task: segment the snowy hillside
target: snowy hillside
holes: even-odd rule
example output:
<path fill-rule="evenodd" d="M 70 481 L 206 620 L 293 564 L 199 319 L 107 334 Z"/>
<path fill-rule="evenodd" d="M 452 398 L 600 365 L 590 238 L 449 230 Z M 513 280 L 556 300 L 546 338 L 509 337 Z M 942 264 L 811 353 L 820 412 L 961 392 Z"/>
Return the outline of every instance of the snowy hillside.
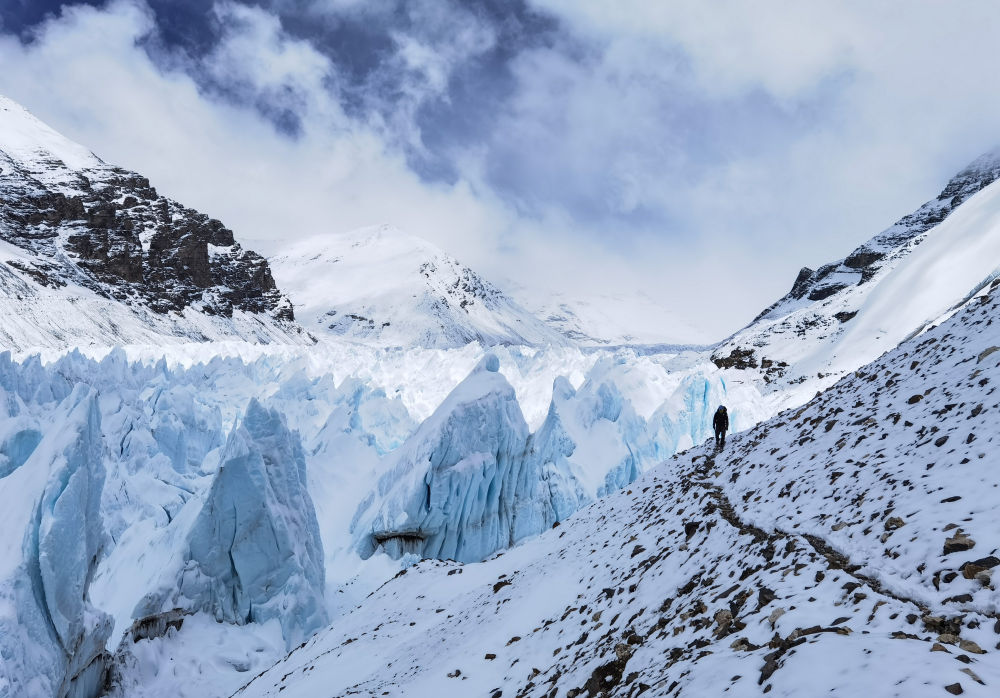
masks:
<path fill-rule="evenodd" d="M 388 226 L 379 226 L 339 235 L 321 236 L 301 242 L 270 260 L 279 286 L 292 296 L 298 320 L 311 332 L 387 346 L 459 347 L 475 340 L 486 345 L 508 344 L 527 345 L 567 344 L 568 340 L 529 313 L 480 276 L 428 242 Z"/>
<path fill-rule="evenodd" d="M 791 405 L 890 349 L 921 328 L 940 319 L 957 304 L 995 278 L 1000 268 L 1000 173 L 1000 150 L 983 155 L 951 179 L 939 196 L 856 249 L 845 258 L 816 270 L 802 269 L 790 293 L 765 310 L 754 322 L 721 344 L 711 356 L 719 367 L 747 369 L 772 390 L 787 391 Z"/>
<path fill-rule="evenodd" d="M 993 322 L 1000 312 L 1000 284 L 993 283 L 944 323 L 849 376 L 805 406 L 736 436 L 723 452 L 702 445 L 683 454 L 533 540 L 475 566 L 429 560 L 407 569 L 358 607 L 235 694 L 241 697 L 339 695 L 597 696 L 822 695 L 995 695 L 1000 685 L 998 595 L 991 575 L 1000 565 L 1000 522 L 994 514 L 997 483 L 994 453 L 1000 433 L 1000 354 Z"/>
<path fill-rule="evenodd" d="M 292 320 L 291 306 L 275 285 L 266 261 L 254 252 L 241 248 L 230 231 L 218 221 L 158 195 L 145 177 L 104 163 L 86 149 L 62 137 L 11 100 L 0 96 L 0 311 L 5 319 L 0 332 L 0 347 L 16 350 L 130 343 L 155 343 L 237 338 L 255 341 L 311 342 Z"/>

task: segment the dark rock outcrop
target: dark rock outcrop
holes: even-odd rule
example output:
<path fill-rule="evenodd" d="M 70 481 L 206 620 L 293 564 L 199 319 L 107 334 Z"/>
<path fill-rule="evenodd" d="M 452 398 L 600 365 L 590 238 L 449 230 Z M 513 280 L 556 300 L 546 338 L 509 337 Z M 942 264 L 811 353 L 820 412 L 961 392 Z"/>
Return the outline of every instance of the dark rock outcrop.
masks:
<path fill-rule="evenodd" d="M 161 314 L 193 307 L 208 314 L 231 317 L 234 310 L 268 314 L 279 320 L 293 321 L 292 306 L 277 288 L 266 260 L 255 252 L 243 249 L 223 223 L 159 195 L 144 176 L 106 165 L 75 171 L 58 161 L 32 163 L 31 169 L 0 151 L 0 238 L 32 254 L 35 260 L 10 265 L 50 288 L 75 282 L 105 297 L 146 306 Z"/>

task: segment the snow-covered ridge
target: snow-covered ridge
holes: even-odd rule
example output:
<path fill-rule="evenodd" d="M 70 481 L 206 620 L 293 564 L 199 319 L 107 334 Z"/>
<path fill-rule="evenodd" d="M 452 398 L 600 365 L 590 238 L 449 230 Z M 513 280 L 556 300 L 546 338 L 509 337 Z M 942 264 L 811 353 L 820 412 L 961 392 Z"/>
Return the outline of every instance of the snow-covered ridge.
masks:
<path fill-rule="evenodd" d="M 298 243 L 270 260 L 278 283 L 293 299 L 298 320 L 311 332 L 384 346 L 456 348 L 474 341 L 488 345 L 568 345 L 568 339 L 539 320 L 482 277 L 430 243 L 389 226 L 376 226 L 345 234 L 318 236 Z"/>
<path fill-rule="evenodd" d="M 716 339 L 676 316 L 669 306 L 670 300 L 661 301 L 642 293 L 610 293 L 581 296 L 555 291 L 541 295 L 522 288 L 514 290 L 514 297 L 518 299 L 538 317 L 572 340 L 584 346 L 671 345 L 687 344 L 708 345 Z"/>
<path fill-rule="evenodd" d="M 770 390 L 786 391 L 791 405 L 873 359 L 937 319 L 995 275 L 1000 263 L 1000 149 L 983 155 L 951 179 L 939 196 L 842 258 L 817 270 L 802 269 L 790 293 L 762 312 L 755 321 L 722 343 L 711 356 L 720 367 L 748 369 L 746 374 L 770 386 Z"/>
<path fill-rule="evenodd" d="M 107 345 L 143 342 L 209 340 L 227 337 L 259 341 L 311 342 L 292 321 L 291 306 L 275 285 L 266 261 L 252 251 L 242 249 L 222 223 L 160 196 L 141 175 L 108 165 L 82 147 L 61 136 L 11 100 L 0 96 L 0 302 L 7 305 L 0 346 L 15 350 L 96 343 Z"/>

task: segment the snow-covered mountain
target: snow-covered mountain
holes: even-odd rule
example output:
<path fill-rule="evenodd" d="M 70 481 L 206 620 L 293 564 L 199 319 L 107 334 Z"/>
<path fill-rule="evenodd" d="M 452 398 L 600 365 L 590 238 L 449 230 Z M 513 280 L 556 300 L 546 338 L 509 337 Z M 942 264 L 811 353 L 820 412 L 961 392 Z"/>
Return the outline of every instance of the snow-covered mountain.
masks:
<path fill-rule="evenodd" d="M 1000 685 L 998 595 L 992 575 L 1000 566 L 1000 520 L 995 515 L 997 476 L 992 453 L 1000 436 L 1000 349 L 993 323 L 1000 313 L 1000 282 L 992 282 L 943 323 L 847 377 L 800 409 L 790 410 L 734 438 L 723 452 L 706 446 L 695 447 L 527 543 L 474 566 L 428 559 L 407 569 L 361 604 L 235 694 L 243 698 L 327 695 L 609 696 L 808 695 L 994 695 Z"/>
<path fill-rule="evenodd" d="M 293 322 L 291 304 L 276 287 L 266 260 L 241 247 L 224 224 L 159 195 L 145 177 L 107 164 L 81 146 L 61 136 L 11 100 L 0 96 L 0 311 L 5 319 L 0 331 L 0 346 L 11 349 L 60 348 L 91 344 L 156 343 L 234 338 L 258 341 L 308 341 L 308 337 Z"/>
<path fill-rule="evenodd" d="M 297 319 L 311 332 L 387 346 L 458 347 L 474 341 L 487 345 L 541 345 L 566 344 L 569 340 L 539 320 L 478 274 L 428 242 L 389 226 L 378 226 L 344 234 L 314 237 L 296 244 L 270 260 L 277 282 L 293 298 Z"/>
<path fill-rule="evenodd" d="M 931 323 L 938 321 L 958 304 L 997 277 L 1000 260 L 1000 148 L 978 158 L 949 181 L 940 195 L 837 261 L 815 270 L 802 268 L 790 292 L 759 315 L 749 326 L 734 334 L 713 352 L 712 358 L 719 367 L 746 369 L 774 390 L 785 391 L 791 400 L 800 400 L 873 359 Z"/>

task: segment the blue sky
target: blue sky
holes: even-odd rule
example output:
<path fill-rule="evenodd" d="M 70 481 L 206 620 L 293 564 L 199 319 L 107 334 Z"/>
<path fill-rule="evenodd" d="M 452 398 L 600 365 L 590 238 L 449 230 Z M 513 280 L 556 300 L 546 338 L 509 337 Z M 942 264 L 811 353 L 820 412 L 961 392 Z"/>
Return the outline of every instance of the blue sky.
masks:
<path fill-rule="evenodd" d="M 936 193 L 950 174 L 1000 140 L 1000 90 L 996 89 L 1000 11 L 993 3 L 814 2 L 723 0 L 717 3 L 574 0 L 371 0 L 218 0 L 122 0 L 71 4 L 52 0 L 0 0 L 0 90 L 106 159 L 145 173 L 164 192 L 226 221 L 242 236 L 273 253 L 288 239 L 386 222 L 431 239 L 501 283 L 580 294 L 644 292 L 716 337 L 735 329 L 788 289 L 799 267 L 833 260 Z"/>

